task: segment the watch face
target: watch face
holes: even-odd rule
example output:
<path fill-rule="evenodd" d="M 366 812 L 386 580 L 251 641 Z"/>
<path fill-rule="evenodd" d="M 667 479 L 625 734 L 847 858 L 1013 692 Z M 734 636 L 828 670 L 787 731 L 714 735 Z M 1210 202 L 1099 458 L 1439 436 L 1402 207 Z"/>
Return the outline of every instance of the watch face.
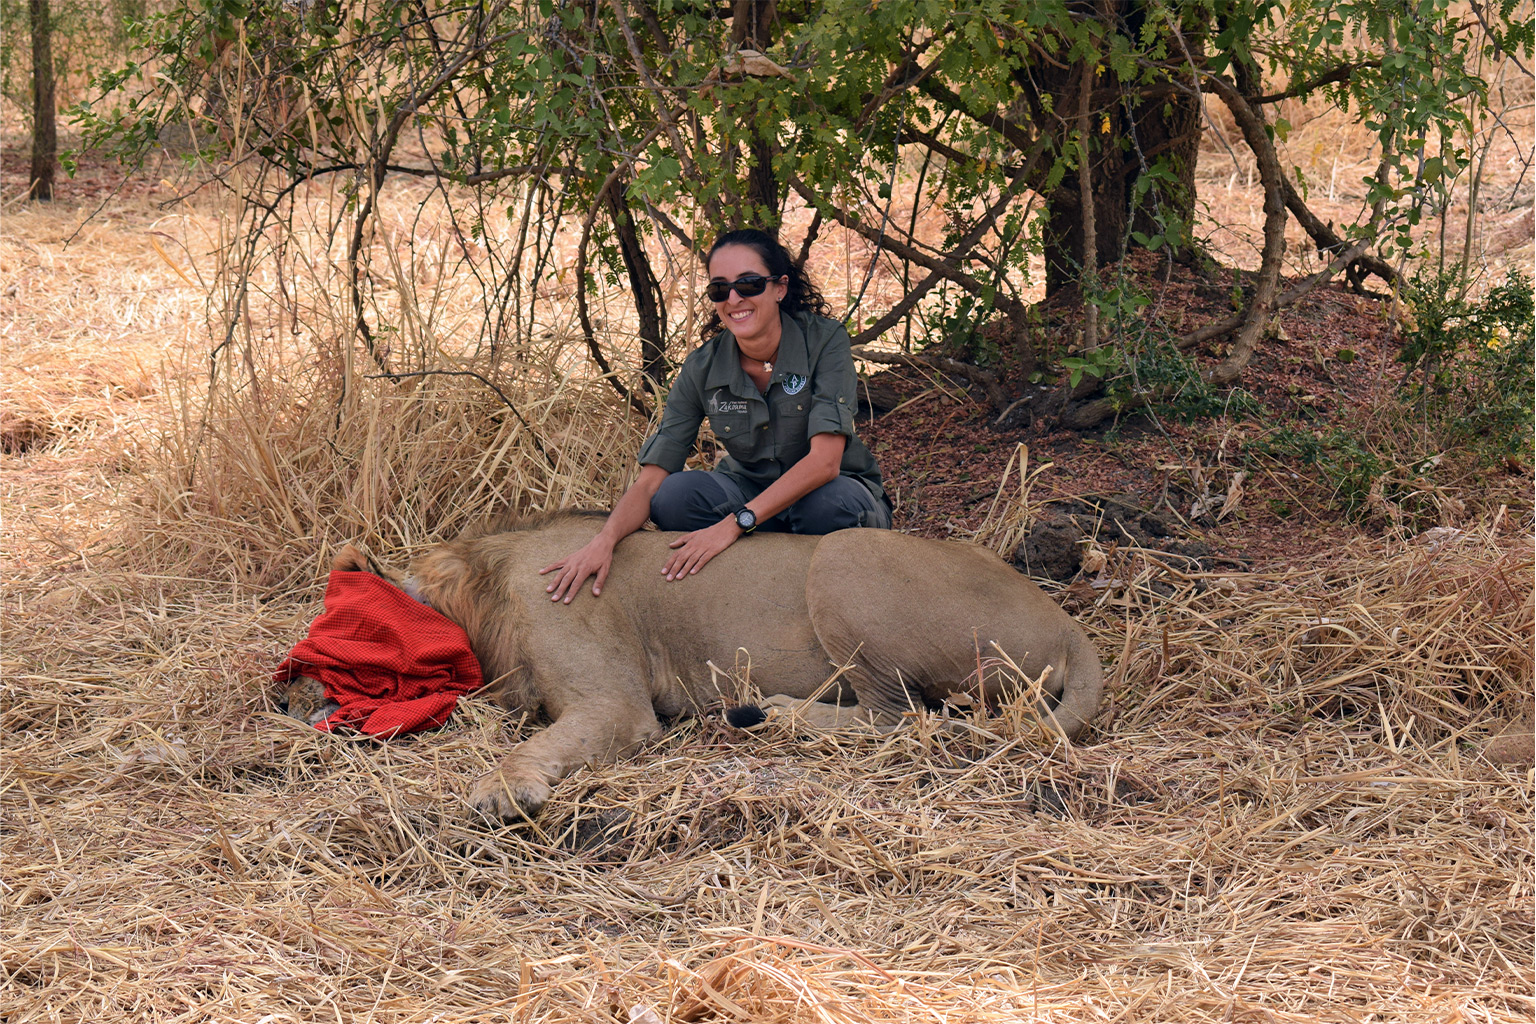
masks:
<path fill-rule="evenodd" d="M 752 530 L 756 524 L 756 518 L 754 513 L 749 509 L 743 508 L 736 513 L 736 520 L 740 528 L 746 531 Z"/>

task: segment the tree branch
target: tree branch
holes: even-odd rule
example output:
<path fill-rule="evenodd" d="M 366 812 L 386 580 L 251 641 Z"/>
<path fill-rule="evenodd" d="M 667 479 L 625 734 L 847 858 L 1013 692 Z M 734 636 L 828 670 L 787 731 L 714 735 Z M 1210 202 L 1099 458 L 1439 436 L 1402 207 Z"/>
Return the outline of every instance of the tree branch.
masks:
<path fill-rule="evenodd" d="M 1325 267 L 1282 294 L 1275 300 L 1271 312 L 1277 312 L 1294 304 L 1326 282 L 1337 272 L 1357 260 L 1368 244 L 1360 241 L 1338 255 Z M 1175 344 L 1179 351 L 1184 352 L 1202 343 L 1229 333 L 1241 327 L 1247 315 L 1240 313 L 1221 321 L 1207 325 L 1178 339 Z"/>
<path fill-rule="evenodd" d="M 956 259 L 936 259 L 875 229 L 867 227 L 856 215 L 825 202 L 797 176 L 791 176 L 788 183 L 807 203 L 819 210 L 825 208 L 834 220 L 901 258 L 926 268 L 955 283 L 970 293 L 979 295 L 983 290 L 982 284 L 959 269 Z"/>
<path fill-rule="evenodd" d="M 599 189 L 583 221 L 581 237 L 576 252 L 575 281 L 578 317 L 589 353 L 619 395 L 626 400 L 635 411 L 649 419 L 650 411 L 643 398 L 624 384 L 613 371 L 596 340 L 586 296 L 589 243 L 592 229 L 599 213 L 603 208 L 608 195 L 629 165 L 625 162 L 615 167 L 608 175 Z"/>
<path fill-rule="evenodd" d="M 1206 86 L 1220 97 L 1232 113 L 1255 157 L 1264 191 L 1264 241 L 1256 290 L 1228 357 L 1209 374 L 1209 380 L 1220 385 L 1229 384 L 1237 378 L 1252 359 L 1278 294 L 1281 265 L 1283 255 L 1286 209 L 1282 192 L 1283 172 L 1262 117 L 1232 84 L 1219 76 L 1206 77 Z"/>
<path fill-rule="evenodd" d="M 1356 71 L 1368 68 L 1380 68 L 1381 60 L 1368 60 L 1359 62 L 1342 64 L 1325 73 L 1283 92 L 1252 98 L 1248 101 L 1253 104 L 1266 105 L 1288 99 L 1306 95 L 1325 85 L 1348 81 Z"/>
<path fill-rule="evenodd" d="M 1469 5 L 1478 21 L 1491 39 L 1495 40 L 1496 50 L 1497 55 L 1509 58 L 1522 73 L 1528 77 L 1532 77 L 1532 70 L 1524 65 L 1520 60 L 1517 54 L 1505 48 L 1487 18 L 1483 9 L 1484 4 L 1476 0 L 1469 0 Z"/>
<path fill-rule="evenodd" d="M 1082 64 L 1080 79 L 1077 119 L 1079 160 L 1078 173 L 1078 186 L 1083 235 L 1082 278 L 1079 284 L 1084 310 L 1082 350 L 1088 352 L 1098 348 L 1097 325 L 1098 308 L 1094 300 L 1097 289 L 1098 264 L 1097 259 L 1097 235 L 1089 145 L 1092 135 L 1090 117 L 1090 102 L 1094 72 L 1094 62 L 1086 59 Z"/>
<path fill-rule="evenodd" d="M 964 114 L 973 120 L 997 132 L 1019 151 L 1030 151 L 1037 142 L 1024 128 L 995 112 L 980 112 L 972 110 L 962 97 L 931 77 L 922 79 L 918 84 L 919 91 L 948 108 Z"/>
<path fill-rule="evenodd" d="M 661 227 L 674 237 L 688 252 L 698 255 L 703 254 L 695 240 L 689 236 L 684 228 L 677 224 L 675 220 L 665 211 L 646 200 L 644 205 L 647 212 Z"/>
<path fill-rule="evenodd" d="M 915 286 L 908 289 L 901 300 L 877 321 L 851 339 L 854 346 L 862 345 L 875 340 L 900 321 L 943 276 L 935 270 Z"/>
<path fill-rule="evenodd" d="M 916 86 L 933 73 L 937 66 L 937 61 L 931 62 L 926 68 L 920 65 L 920 57 L 939 39 L 949 37 L 949 25 L 944 30 L 917 44 L 889 74 L 880 93 L 869 98 L 854 123 L 855 130 L 864 126 L 885 103 L 898 94 Z"/>
<path fill-rule="evenodd" d="M 932 354 L 911 354 L 877 351 L 861 346 L 857 346 L 851 351 L 855 359 L 886 365 L 901 365 L 931 368 L 951 375 L 963 377 L 980 386 L 986 394 L 988 403 L 995 409 L 1000 409 L 1007 404 L 1007 398 L 994 374 L 973 365 L 945 357 Z"/>
<path fill-rule="evenodd" d="M 823 202 L 798 176 L 790 176 L 789 185 L 818 212 L 825 206 L 833 219 L 902 259 L 925 268 L 934 274 L 952 281 L 971 294 L 981 296 L 985 290 L 985 285 L 959 269 L 959 265 L 1014 199 L 1027 188 L 1028 174 L 1022 172 L 1001 193 L 998 199 L 944 258 L 935 258 L 876 229 L 868 227 L 854 214 Z M 997 292 L 993 298 L 994 305 L 1014 320 L 1021 320 L 1028 314 L 1026 305 L 1013 297 Z M 1024 167 L 1026 172 L 1047 152 L 1048 140 L 1036 141 L 1026 156 Z"/>
<path fill-rule="evenodd" d="M 930 133 L 909 124 L 903 131 L 907 140 L 921 143 L 933 152 L 944 157 L 951 162 L 974 167 L 980 162 L 974 157 L 957 149 Z M 1033 168 L 1027 164 L 1015 167 L 1002 167 L 1002 173 L 1010 178 L 1015 178 Z"/>
<path fill-rule="evenodd" d="M 415 114 L 424 98 L 434 96 L 457 77 L 470 62 L 488 50 L 498 46 L 514 34 L 509 32 L 493 37 L 467 49 L 441 67 L 425 88 L 412 90 L 394 112 L 381 135 L 375 136 L 371 145 L 368 172 L 369 189 L 359 205 L 347 251 L 347 267 L 356 328 L 371 359 L 380 370 L 387 374 L 391 371 L 376 346 L 364 312 L 364 303 L 360 280 L 359 265 L 365 232 L 386 173 L 389 159 L 404 125 Z M 482 14 L 481 25 L 491 25 L 507 5 L 503 1 Z"/>
<path fill-rule="evenodd" d="M 692 150 L 685 146 L 676 123 L 670 110 L 670 102 L 650 71 L 620 0 L 609 0 L 636 69 L 646 87 L 655 98 L 657 114 L 685 171 L 690 174 L 696 173 L 692 158 Z"/>
<path fill-rule="evenodd" d="M 1281 179 L 1285 205 L 1317 244 L 1320 253 L 1330 255 L 1344 250 L 1347 244 L 1326 224 L 1319 219 L 1303 202 L 1298 192 L 1288 179 Z M 1393 268 L 1374 256 L 1365 255 L 1361 246 L 1360 253 L 1353 261 L 1368 272 L 1379 277 L 1389 285 L 1395 283 L 1398 276 Z"/>

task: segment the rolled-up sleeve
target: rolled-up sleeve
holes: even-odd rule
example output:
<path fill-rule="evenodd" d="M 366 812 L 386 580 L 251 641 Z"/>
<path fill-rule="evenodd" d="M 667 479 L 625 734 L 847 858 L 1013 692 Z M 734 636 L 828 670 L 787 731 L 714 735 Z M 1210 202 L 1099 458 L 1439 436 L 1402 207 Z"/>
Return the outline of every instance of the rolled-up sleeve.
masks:
<path fill-rule="evenodd" d="M 807 427 L 808 434 L 833 433 L 851 437 L 855 434 L 854 417 L 857 406 L 857 376 L 851 352 L 851 342 L 845 329 L 839 326 L 813 356 L 814 363 L 811 369 L 812 394 Z"/>
<path fill-rule="evenodd" d="M 685 369 L 679 376 L 670 390 L 658 429 L 641 446 L 637 461 L 642 465 L 655 465 L 672 474 L 683 470 L 696 439 L 703 419 L 703 405 L 697 384 Z"/>

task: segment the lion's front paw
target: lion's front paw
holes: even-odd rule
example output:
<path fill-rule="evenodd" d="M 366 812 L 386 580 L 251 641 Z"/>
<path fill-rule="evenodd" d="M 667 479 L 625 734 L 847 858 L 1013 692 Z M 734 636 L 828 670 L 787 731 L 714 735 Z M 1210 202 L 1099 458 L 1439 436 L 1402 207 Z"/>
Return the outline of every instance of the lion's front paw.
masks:
<path fill-rule="evenodd" d="M 470 788 L 469 801 L 476 811 L 492 820 L 519 821 L 533 817 L 551 797 L 552 791 L 549 785 L 539 779 L 517 776 L 504 771 L 496 771 L 482 777 Z"/>

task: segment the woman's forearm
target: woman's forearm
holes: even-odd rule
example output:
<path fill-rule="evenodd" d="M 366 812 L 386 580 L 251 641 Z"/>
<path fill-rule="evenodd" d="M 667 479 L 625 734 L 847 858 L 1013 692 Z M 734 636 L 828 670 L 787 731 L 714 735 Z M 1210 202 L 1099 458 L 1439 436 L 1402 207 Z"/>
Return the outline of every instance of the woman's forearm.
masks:
<path fill-rule="evenodd" d="M 624 493 L 613 509 L 599 534 L 613 546 L 621 540 L 642 527 L 649 518 L 652 499 L 669 473 L 659 466 L 645 464 L 637 478 Z"/>
<path fill-rule="evenodd" d="M 812 436 L 810 451 L 765 490 L 747 503 L 759 522 L 763 522 L 792 505 L 808 494 L 838 477 L 843 453 L 846 446 L 846 438 L 840 434 L 823 433 Z"/>

